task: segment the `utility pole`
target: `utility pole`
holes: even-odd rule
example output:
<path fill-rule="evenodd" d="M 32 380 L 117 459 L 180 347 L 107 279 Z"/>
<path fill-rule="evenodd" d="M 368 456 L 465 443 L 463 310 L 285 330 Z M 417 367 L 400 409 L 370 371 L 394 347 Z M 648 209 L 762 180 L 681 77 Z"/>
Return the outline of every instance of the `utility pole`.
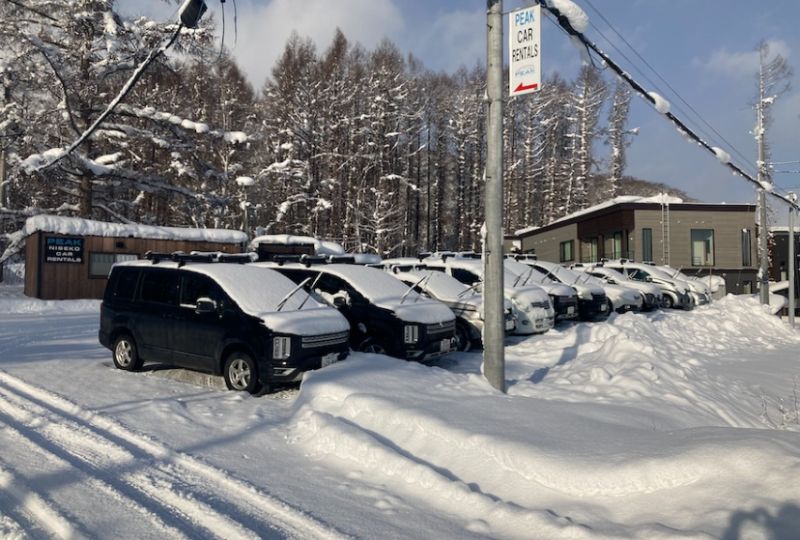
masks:
<path fill-rule="evenodd" d="M 502 135 L 503 123 L 503 38 L 502 0 L 487 0 L 487 158 L 485 174 L 485 215 L 486 237 L 484 245 L 484 342 L 483 365 L 485 377 L 494 388 L 505 393 L 504 328 L 504 292 L 503 275 L 504 265 L 503 242 L 503 168 L 502 163 L 503 139 Z"/>
<path fill-rule="evenodd" d="M 759 239 L 760 263 L 760 299 L 762 304 L 769 305 L 769 267 L 767 210 L 766 191 L 765 186 L 769 181 L 767 172 L 764 125 L 764 87 L 762 75 L 759 79 L 759 97 L 756 109 L 757 113 L 756 136 L 758 155 L 757 168 L 758 172 L 757 179 L 761 186 L 759 190 L 760 232 Z"/>
<path fill-rule="evenodd" d="M 789 206 L 789 212 L 788 258 L 789 286 L 788 302 L 789 301 L 788 314 L 789 324 L 793 329 L 795 326 L 795 268 L 796 264 L 795 257 L 795 233 L 794 220 L 795 206 Z M 797 201 L 797 195 L 791 191 L 788 195 L 789 199 L 794 203 Z"/>

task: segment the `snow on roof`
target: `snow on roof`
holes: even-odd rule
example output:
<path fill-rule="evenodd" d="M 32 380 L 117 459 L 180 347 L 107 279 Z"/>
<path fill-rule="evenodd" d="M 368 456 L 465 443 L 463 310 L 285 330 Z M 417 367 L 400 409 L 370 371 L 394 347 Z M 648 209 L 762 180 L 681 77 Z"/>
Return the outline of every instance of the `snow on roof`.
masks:
<path fill-rule="evenodd" d="M 28 236 L 36 232 L 45 232 L 68 235 L 111 237 L 126 237 L 171 240 L 198 241 L 238 244 L 246 242 L 247 237 L 244 232 L 235 230 L 165 227 L 137 224 L 110 223 L 79 218 L 48 215 L 44 214 L 28 218 L 22 230 L 24 235 Z"/>
<path fill-rule="evenodd" d="M 685 202 L 680 198 L 665 193 L 661 193 L 657 195 L 648 197 L 636 196 L 619 196 L 598 204 L 569 214 L 551 222 L 550 225 L 571 219 L 579 216 L 584 215 L 619 204 L 628 203 L 645 203 L 668 204 L 682 204 Z M 542 227 L 528 227 L 514 231 L 516 236 L 535 231 Z"/>
<path fill-rule="evenodd" d="M 276 234 L 274 235 L 263 235 L 255 237 L 250 243 L 250 249 L 257 250 L 260 243 L 288 245 L 305 244 L 313 244 L 315 248 L 315 253 L 319 255 L 341 255 L 345 254 L 344 248 L 339 244 L 335 242 L 322 240 L 307 236 L 300 236 L 284 234 Z"/>

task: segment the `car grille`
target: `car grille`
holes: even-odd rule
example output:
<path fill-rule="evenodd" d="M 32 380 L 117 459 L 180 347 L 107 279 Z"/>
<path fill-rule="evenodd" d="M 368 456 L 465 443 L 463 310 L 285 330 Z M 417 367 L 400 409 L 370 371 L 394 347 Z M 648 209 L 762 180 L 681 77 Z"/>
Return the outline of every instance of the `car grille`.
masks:
<path fill-rule="evenodd" d="M 448 322 L 426 325 L 426 332 L 428 336 L 434 338 L 434 339 L 438 336 L 452 336 L 455 331 L 455 321 L 448 321 Z"/>
<path fill-rule="evenodd" d="M 349 337 L 349 332 L 345 331 L 337 333 L 303 337 L 301 343 L 303 349 L 323 347 L 341 344 L 347 342 Z"/>
<path fill-rule="evenodd" d="M 592 294 L 592 302 L 596 305 L 601 305 L 605 303 L 606 302 L 606 298 L 605 294 Z"/>
<path fill-rule="evenodd" d="M 542 301 L 538 302 L 532 302 L 531 305 L 532 308 L 539 308 L 548 309 L 552 306 L 551 305 L 549 301 Z"/>

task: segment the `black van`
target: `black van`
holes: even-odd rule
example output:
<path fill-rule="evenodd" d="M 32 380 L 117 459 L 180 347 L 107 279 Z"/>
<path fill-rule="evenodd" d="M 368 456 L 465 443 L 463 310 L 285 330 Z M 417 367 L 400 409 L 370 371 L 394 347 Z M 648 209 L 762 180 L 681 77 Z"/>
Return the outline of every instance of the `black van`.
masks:
<path fill-rule="evenodd" d="M 354 350 L 386 354 L 403 359 L 422 361 L 430 360 L 448 353 L 454 344 L 456 327 L 455 316 L 447 306 L 437 301 L 423 297 L 387 273 L 377 269 L 353 264 L 294 264 L 256 263 L 256 267 L 266 264 L 298 283 L 306 282 L 324 300 L 337 307 L 351 324 L 350 342 Z"/>
<path fill-rule="evenodd" d="M 102 300 L 99 340 L 102 345 L 112 350 L 113 361 L 117 368 L 131 371 L 139 369 L 144 361 L 156 361 L 224 376 L 228 388 L 253 393 L 270 390 L 273 385 L 301 380 L 303 371 L 316 369 L 345 358 L 348 353 L 349 326 L 345 318 L 335 310 L 315 300 L 284 276 L 274 271 L 245 264 L 156 261 L 134 261 L 114 265 Z"/>

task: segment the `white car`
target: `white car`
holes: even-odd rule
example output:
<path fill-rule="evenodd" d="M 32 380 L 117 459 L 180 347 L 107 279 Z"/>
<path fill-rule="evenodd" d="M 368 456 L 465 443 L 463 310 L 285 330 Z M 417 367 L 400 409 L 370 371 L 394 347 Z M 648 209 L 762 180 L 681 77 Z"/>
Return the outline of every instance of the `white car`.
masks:
<path fill-rule="evenodd" d="M 652 265 L 633 262 L 623 259 L 604 262 L 604 267 L 613 269 L 623 273 L 631 279 L 642 282 L 652 283 L 658 286 L 662 291 L 664 307 L 691 310 L 694 306 L 694 301 L 689 292 L 688 284 L 679 279 L 675 279 L 668 273 Z"/>
<path fill-rule="evenodd" d="M 504 276 L 504 295 L 512 304 L 517 323 L 514 333 L 525 335 L 535 333 L 543 333 L 553 327 L 555 316 L 555 312 L 547 292 L 544 288 L 532 283 L 525 285 L 519 283 L 517 276 L 507 271 Z M 430 257 L 422 260 L 425 268 L 446 273 L 467 286 L 474 286 L 478 292 L 482 292 L 483 272 L 483 264 L 481 260 L 465 258 L 446 257 L 440 258 Z"/>
<path fill-rule="evenodd" d="M 393 276 L 412 288 L 420 294 L 437 300 L 448 306 L 456 316 L 456 349 L 467 352 L 473 345 L 481 346 L 484 322 L 483 311 L 483 297 L 474 288 L 463 284 L 445 273 L 431 270 L 416 270 L 405 272 L 389 272 Z M 504 300 L 504 308 L 505 330 L 510 333 L 516 329 L 516 322 L 513 312 L 512 303 L 508 300 Z"/>
<path fill-rule="evenodd" d="M 654 284 L 645 282 L 632 280 L 626 275 L 616 270 L 605 267 L 600 263 L 595 265 L 591 263 L 585 264 L 578 263 L 571 266 L 572 270 L 581 271 L 602 280 L 607 284 L 612 285 L 621 285 L 627 288 L 637 289 L 643 298 L 642 307 L 642 311 L 650 311 L 661 307 L 663 300 L 662 291 Z"/>
<path fill-rule="evenodd" d="M 578 316 L 581 320 L 590 321 L 605 319 L 610 313 L 610 305 L 604 290 L 595 284 L 577 283 L 578 279 L 570 278 L 560 279 L 558 269 L 568 270 L 557 265 L 553 272 L 548 268 L 536 265 L 541 262 L 533 259 L 522 259 L 518 261 L 511 258 L 506 258 L 505 263 L 506 268 L 528 280 L 532 280 L 537 283 L 544 283 L 548 282 L 558 285 L 569 287 L 576 292 L 578 305 L 577 306 Z"/>
<path fill-rule="evenodd" d="M 638 311 L 642 310 L 643 299 L 639 291 L 617 284 L 609 284 L 591 275 L 573 270 L 551 262 L 537 260 L 527 262 L 536 268 L 559 280 L 563 283 L 569 284 L 574 283 L 573 287 L 580 292 L 582 288 L 592 287 L 604 292 L 613 310 L 621 313 L 628 311 Z"/>
<path fill-rule="evenodd" d="M 704 305 L 710 303 L 712 296 L 711 288 L 705 283 L 705 279 L 702 281 L 693 278 L 683 273 L 680 269 L 676 269 L 667 265 L 659 265 L 655 266 L 670 274 L 675 279 L 679 279 L 685 282 L 688 286 L 691 295 L 692 295 L 696 305 Z"/>

